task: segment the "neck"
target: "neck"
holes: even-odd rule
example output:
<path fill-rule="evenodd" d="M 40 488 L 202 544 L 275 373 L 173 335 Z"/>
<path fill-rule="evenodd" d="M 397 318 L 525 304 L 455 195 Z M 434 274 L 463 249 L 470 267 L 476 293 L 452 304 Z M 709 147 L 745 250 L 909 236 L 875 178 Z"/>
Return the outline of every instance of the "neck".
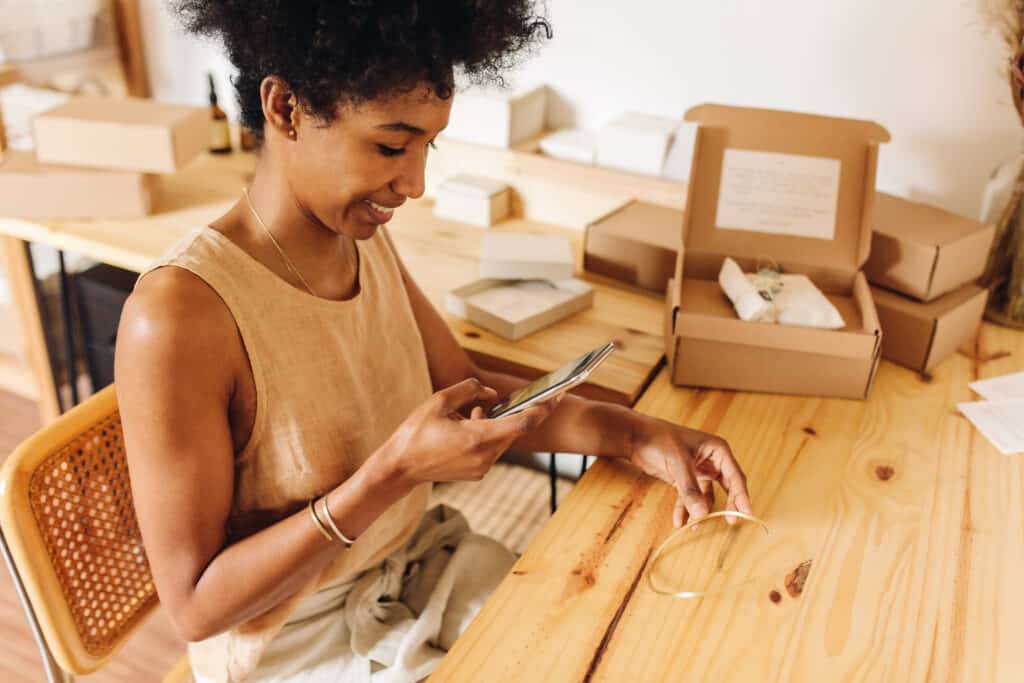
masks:
<path fill-rule="evenodd" d="M 284 177 L 273 169 L 272 165 L 261 159 L 249 189 L 249 197 L 256 215 L 249 208 L 244 198 L 236 206 L 238 218 L 252 242 L 264 245 L 263 253 L 273 252 L 273 258 L 279 258 L 259 219 L 264 223 L 295 268 L 318 295 L 330 298 L 343 298 L 355 279 L 357 263 L 353 241 L 350 237 L 336 233 L 325 226 L 299 204 Z"/>

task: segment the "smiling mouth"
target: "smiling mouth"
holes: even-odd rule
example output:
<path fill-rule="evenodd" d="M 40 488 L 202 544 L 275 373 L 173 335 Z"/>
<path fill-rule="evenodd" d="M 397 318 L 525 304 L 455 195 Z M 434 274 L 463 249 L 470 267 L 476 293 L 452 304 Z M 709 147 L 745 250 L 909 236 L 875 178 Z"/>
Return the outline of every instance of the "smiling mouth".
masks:
<path fill-rule="evenodd" d="M 368 199 L 364 199 L 363 202 L 368 209 L 371 216 L 381 224 L 388 222 L 392 217 L 397 206 L 398 205 L 390 207 L 376 203 Z"/>

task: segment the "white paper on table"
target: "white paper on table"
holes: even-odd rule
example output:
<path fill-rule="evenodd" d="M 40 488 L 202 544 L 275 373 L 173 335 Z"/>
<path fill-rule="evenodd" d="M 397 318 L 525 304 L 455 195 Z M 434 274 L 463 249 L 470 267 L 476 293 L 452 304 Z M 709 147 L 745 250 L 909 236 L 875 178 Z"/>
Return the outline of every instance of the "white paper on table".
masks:
<path fill-rule="evenodd" d="M 984 401 L 960 403 L 957 407 L 991 443 L 1005 455 L 1020 453 L 1024 453 L 1024 400 L 1009 400 L 1007 401 Z"/>
<path fill-rule="evenodd" d="M 976 381 L 968 385 L 971 389 L 983 397 L 992 401 L 1024 399 L 1024 372 L 1010 374 Z"/>
<path fill-rule="evenodd" d="M 754 231 L 830 240 L 834 239 L 841 164 L 839 159 L 735 149 L 725 149 L 716 219 L 718 229 Z"/>

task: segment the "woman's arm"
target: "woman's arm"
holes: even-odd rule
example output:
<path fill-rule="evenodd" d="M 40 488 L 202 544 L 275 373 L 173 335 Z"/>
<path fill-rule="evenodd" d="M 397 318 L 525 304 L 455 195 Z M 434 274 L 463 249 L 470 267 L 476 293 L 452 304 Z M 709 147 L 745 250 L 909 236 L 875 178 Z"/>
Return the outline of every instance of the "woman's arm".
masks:
<path fill-rule="evenodd" d="M 538 428 L 523 435 L 512 444 L 514 448 L 533 451 L 580 453 L 605 457 L 627 458 L 646 472 L 674 486 L 679 492 L 673 521 L 679 526 L 690 516 L 699 518 L 707 514 L 713 499 L 712 481 L 718 481 L 726 491 L 728 508 L 752 513 L 745 477 L 726 442 L 718 437 L 642 415 L 623 406 L 566 395 L 557 408 Z M 502 397 L 527 384 L 526 380 L 502 373 L 484 370 L 476 366 L 455 339 L 447 325 L 399 260 L 406 289 L 426 350 L 432 382 L 436 390 L 474 376 Z"/>
<path fill-rule="evenodd" d="M 248 372 L 248 363 L 231 314 L 214 292 L 197 277 L 177 268 L 165 268 L 144 278 L 125 306 L 118 336 L 116 383 L 135 507 L 156 587 L 180 634 L 191 642 L 207 638 L 272 608 L 291 595 L 345 549 L 341 543 L 325 540 L 304 509 L 227 548 L 226 526 L 233 498 L 234 458 L 229 410 L 241 371 Z M 357 537 L 392 504 L 411 490 L 410 483 L 387 466 L 388 459 L 373 458 L 327 497 L 331 514 L 348 537 Z"/>

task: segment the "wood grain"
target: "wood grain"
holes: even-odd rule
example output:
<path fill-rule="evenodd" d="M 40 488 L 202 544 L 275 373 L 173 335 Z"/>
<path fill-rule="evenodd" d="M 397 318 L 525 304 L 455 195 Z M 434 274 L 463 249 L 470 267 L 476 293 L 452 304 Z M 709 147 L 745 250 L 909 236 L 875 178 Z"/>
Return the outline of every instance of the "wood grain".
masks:
<path fill-rule="evenodd" d="M 721 535 L 700 552 L 665 560 L 669 575 L 682 582 L 709 575 L 709 562 L 720 557 L 728 541 L 731 560 L 716 577 L 723 585 L 754 579 L 738 590 L 694 602 L 655 595 L 641 578 L 652 551 L 669 534 L 673 491 L 617 461 L 598 461 L 561 506 L 432 677 L 431 681 L 507 680 L 612 681 L 1017 681 L 1024 657 L 1012 644 L 1024 626 L 1024 591 L 1018 579 L 1024 556 L 1024 465 L 1019 457 L 1000 455 L 955 409 L 956 402 L 972 399 L 968 381 L 1024 369 L 1024 334 L 986 324 L 976 349 L 950 359 L 925 377 L 883 362 L 870 401 L 862 402 L 677 389 L 661 373 L 637 405 L 639 411 L 726 436 L 748 473 L 756 512 L 772 527 L 770 537 Z"/>

